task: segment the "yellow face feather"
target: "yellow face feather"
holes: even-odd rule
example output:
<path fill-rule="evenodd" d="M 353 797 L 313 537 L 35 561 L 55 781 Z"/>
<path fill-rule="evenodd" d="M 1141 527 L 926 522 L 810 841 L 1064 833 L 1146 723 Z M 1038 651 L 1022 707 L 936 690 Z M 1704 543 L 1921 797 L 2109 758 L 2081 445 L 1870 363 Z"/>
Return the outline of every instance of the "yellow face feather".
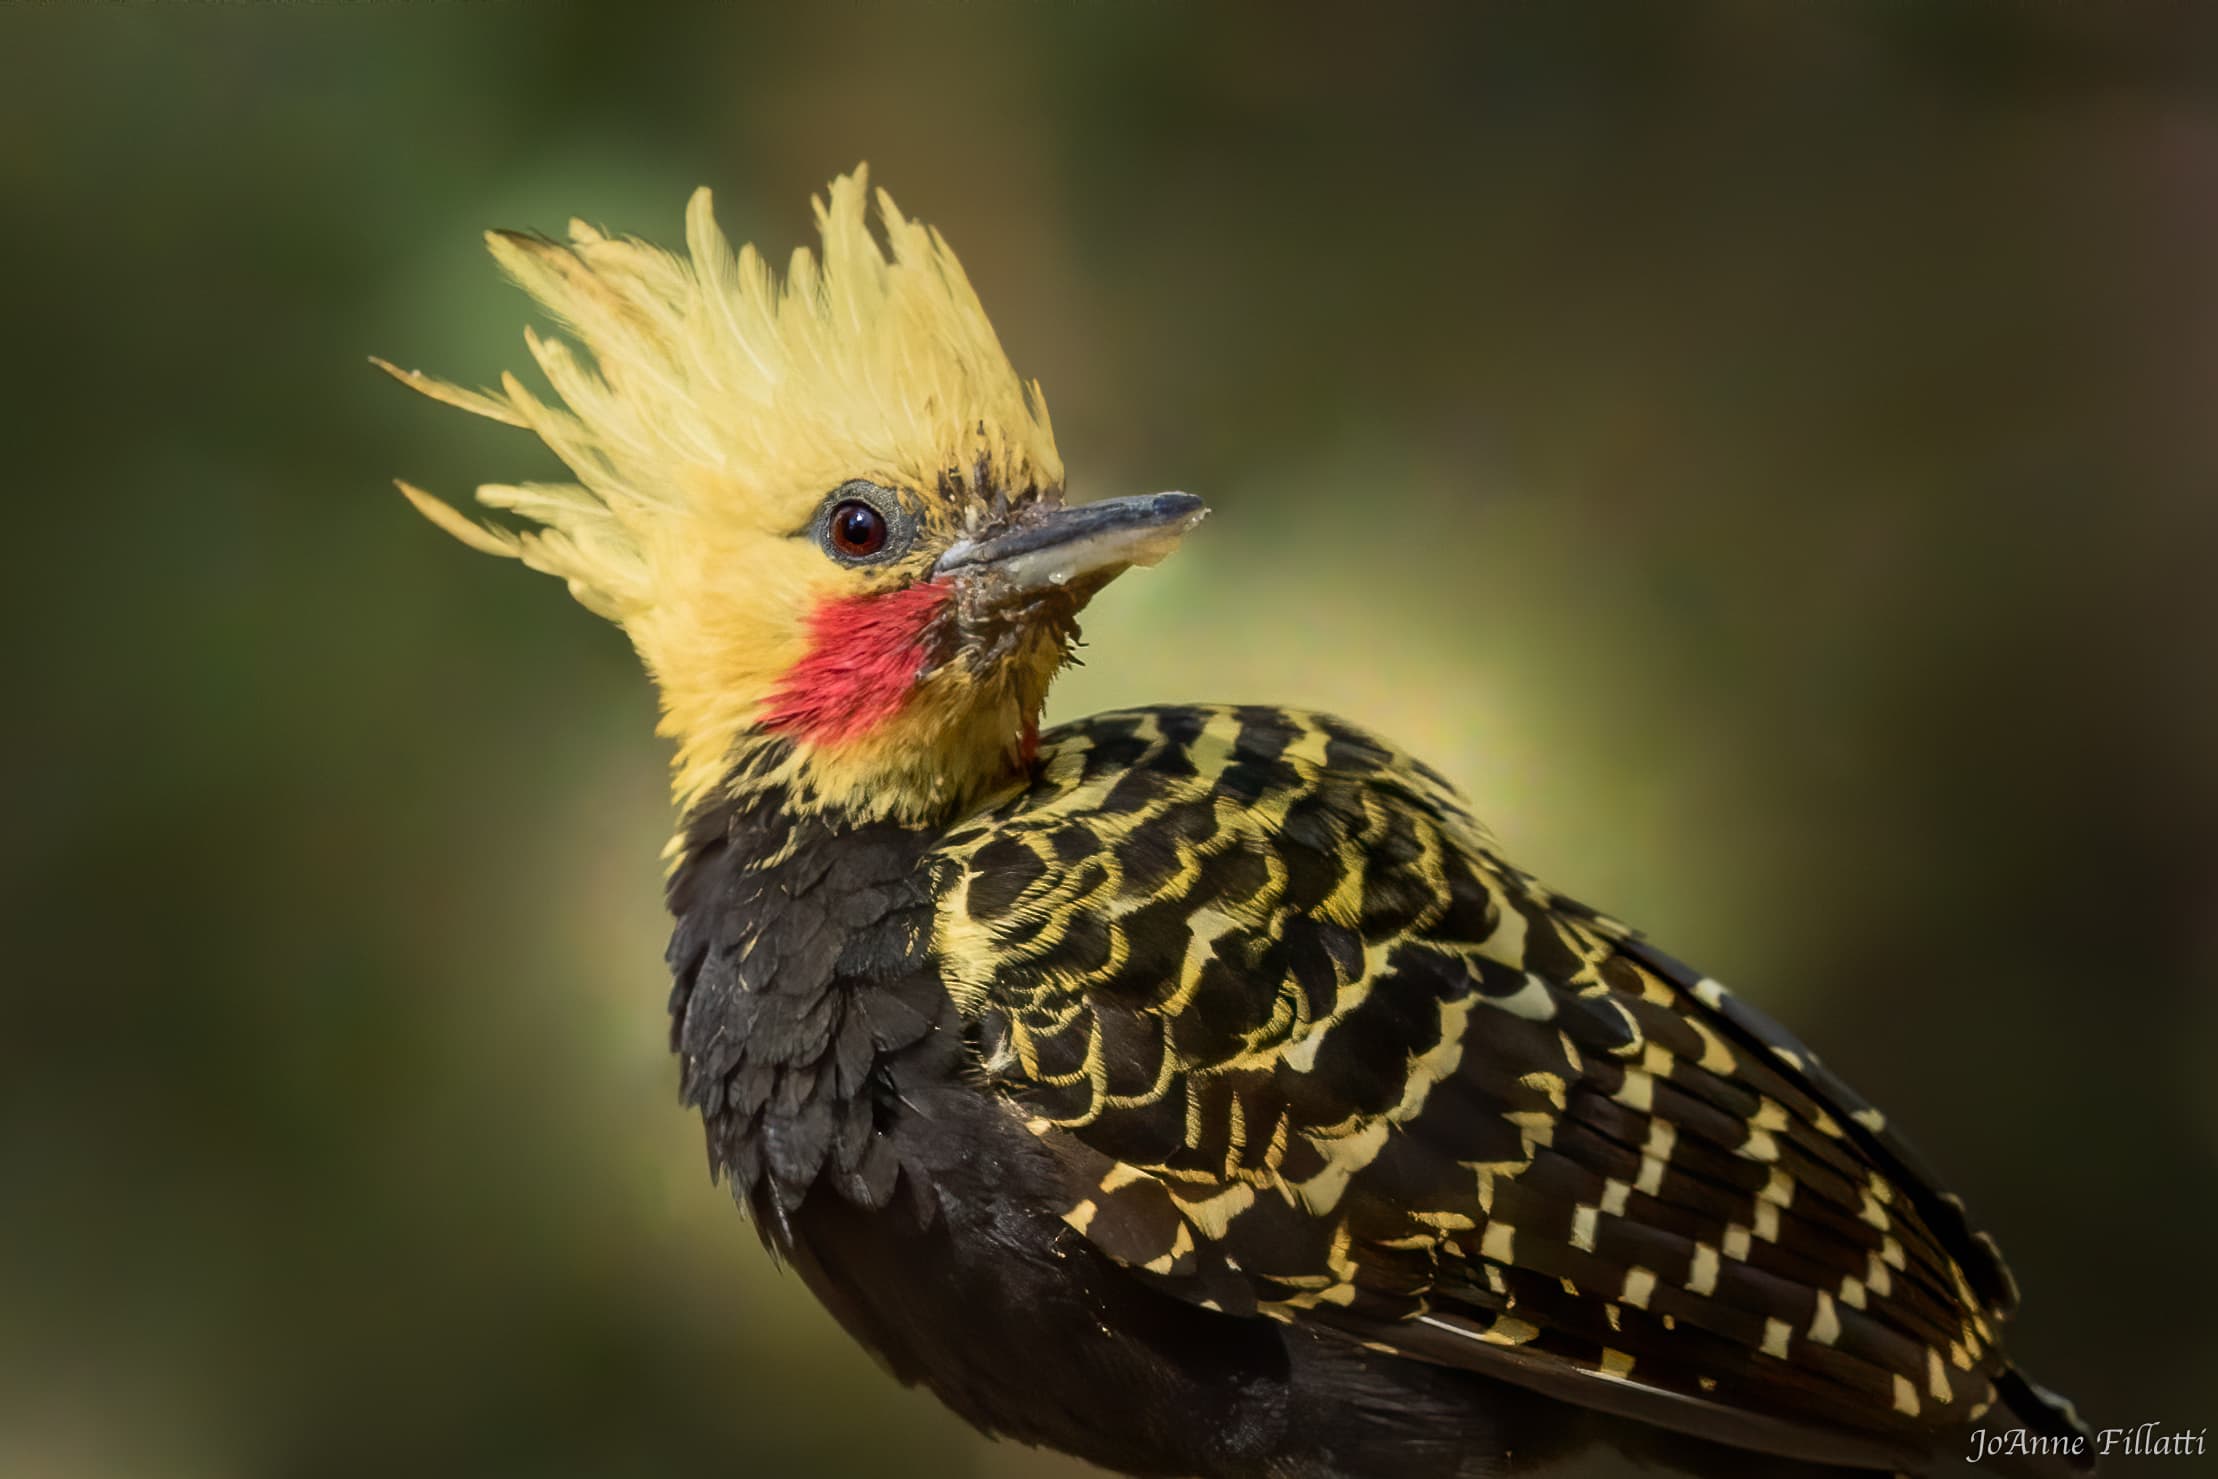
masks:
<path fill-rule="evenodd" d="M 497 391 L 476 392 L 377 362 L 432 399 L 534 432 L 573 472 L 575 483 L 480 486 L 477 502 L 529 521 L 520 531 L 480 524 L 414 486 L 400 485 L 418 509 L 466 544 L 563 578 L 579 601 L 625 629 L 661 691 L 663 733 L 676 741 L 673 794 L 688 810 L 716 789 L 734 748 L 811 645 L 810 614 L 832 599 L 891 590 L 922 577 L 922 565 L 866 573 L 832 563 L 803 532 L 832 489 L 857 478 L 911 496 L 942 545 L 968 533 L 986 513 L 988 492 L 1022 498 L 1059 494 L 1064 475 L 1039 389 L 1017 378 L 972 288 L 944 239 L 877 194 L 883 245 L 866 224 L 867 178 L 860 167 L 814 203 L 822 256 L 797 248 L 781 282 L 751 245 L 735 254 L 714 221 L 706 188 L 690 199 L 684 257 L 572 221 L 568 244 L 502 232 L 487 237 L 498 264 L 569 330 L 576 346 L 526 330 L 526 344 L 561 402 L 550 406 L 508 374 Z M 924 813 L 983 782 L 1032 714 L 1062 651 L 1042 646 L 1002 680 L 971 693 L 956 681 L 919 685 L 918 701 L 869 735 L 801 757 L 799 776 L 832 802 L 852 801 L 870 786 L 886 811 Z M 933 499 L 953 479 L 963 497 Z"/>

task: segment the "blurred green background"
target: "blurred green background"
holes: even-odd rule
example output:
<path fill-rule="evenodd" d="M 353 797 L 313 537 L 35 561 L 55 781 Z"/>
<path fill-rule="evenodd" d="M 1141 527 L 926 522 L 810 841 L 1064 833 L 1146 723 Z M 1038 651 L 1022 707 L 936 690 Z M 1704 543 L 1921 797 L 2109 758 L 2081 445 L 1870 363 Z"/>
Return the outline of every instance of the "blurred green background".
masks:
<path fill-rule="evenodd" d="M 1796 1026 L 1911 1133 L 2004 1241 L 2029 1292 L 2016 1348 L 2100 1420 L 2204 1427 L 2218 1416 L 2218 1074 L 2218 11 L 2083 5 L 1496 5 L 1442 21 L 1139 3 L 812 7 L 0 7 L 11 784 L 6 1028 L 0 1030 L 0 1475 L 53 1476 L 1075 1475 L 1064 1461 L 982 1443 L 850 1348 L 711 1186 L 663 1044 L 663 753 L 629 649 L 549 583 L 472 555 L 413 516 L 386 481 L 400 474 L 445 492 L 547 470 L 525 438 L 418 402 L 365 365 L 371 351 L 477 383 L 520 361 L 525 305 L 483 258 L 478 229 L 590 220 L 674 241 L 688 189 L 712 183 L 727 231 L 782 253 L 807 233 L 806 196 L 856 160 L 956 243 L 1021 368 L 1044 379 L 1079 496 L 1186 487 L 1219 511 L 1179 558 L 1104 598 L 1057 712 L 1151 699 L 1276 700 L 1332 707 L 1393 734 L 1462 781 L 1529 867 L 1640 925 Z"/>

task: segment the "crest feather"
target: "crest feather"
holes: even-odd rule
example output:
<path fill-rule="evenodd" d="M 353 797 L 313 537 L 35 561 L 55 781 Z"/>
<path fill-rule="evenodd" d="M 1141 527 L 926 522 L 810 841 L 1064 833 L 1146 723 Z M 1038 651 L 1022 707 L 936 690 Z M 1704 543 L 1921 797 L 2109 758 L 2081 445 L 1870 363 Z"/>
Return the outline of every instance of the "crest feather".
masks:
<path fill-rule="evenodd" d="M 875 197 L 883 240 L 870 229 L 866 175 L 860 166 L 813 202 L 822 254 L 796 249 L 782 282 L 752 245 L 734 249 L 715 222 L 709 190 L 696 190 L 686 210 L 683 255 L 571 221 L 566 242 L 518 232 L 488 232 L 488 247 L 501 268 L 561 324 L 567 339 L 526 330 L 526 346 L 556 397 L 550 404 L 505 373 L 497 390 L 475 391 L 375 360 L 404 384 L 455 408 L 532 431 L 570 468 L 575 483 L 481 486 L 476 501 L 532 524 L 519 531 L 483 526 L 419 489 L 401 485 L 415 507 L 462 542 L 562 578 L 582 603 L 624 626 L 663 691 L 666 730 L 681 738 L 681 796 L 743 724 L 728 662 L 710 661 L 703 640 L 727 613 L 703 610 L 705 550 L 724 558 L 802 528 L 827 492 L 856 477 L 930 494 L 948 472 L 983 473 L 999 487 L 1060 488 L 1063 472 L 1039 389 L 1017 378 L 961 266 L 939 233 L 902 215 L 882 190 Z M 734 567 L 722 564 L 716 578 L 729 589 Z"/>
<path fill-rule="evenodd" d="M 1017 378 L 958 260 L 938 232 L 903 216 L 885 191 L 875 194 L 885 242 L 869 230 L 865 169 L 858 167 L 813 202 L 823 256 L 798 248 L 782 283 L 751 245 L 735 251 L 714 220 L 710 190 L 697 189 L 687 207 L 684 256 L 571 221 L 567 243 L 519 232 L 489 231 L 487 245 L 501 268 L 570 331 L 576 345 L 526 329 L 526 346 L 561 403 L 549 406 L 508 374 L 497 391 L 477 392 L 375 359 L 399 381 L 446 405 L 535 432 L 577 475 L 576 495 L 511 498 L 512 489 L 479 489 L 479 501 L 519 513 L 566 537 L 524 545 L 528 562 L 597 592 L 620 619 L 655 589 L 638 567 L 653 546 L 697 521 L 789 532 L 828 489 L 857 476 L 928 489 L 948 470 L 968 470 L 983 456 L 997 482 L 1059 486 L 1063 473 L 1039 390 Z M 482 549 L 476 525 L 432 513 L 439 501 L 415 489 L 409 498 L 444 528 Z"/>

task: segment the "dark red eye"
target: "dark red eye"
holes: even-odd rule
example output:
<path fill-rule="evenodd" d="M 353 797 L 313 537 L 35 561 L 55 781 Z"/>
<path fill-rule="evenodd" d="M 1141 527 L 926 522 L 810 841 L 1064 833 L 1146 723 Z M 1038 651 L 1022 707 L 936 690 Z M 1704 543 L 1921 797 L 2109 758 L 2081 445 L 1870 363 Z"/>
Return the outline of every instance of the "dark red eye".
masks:
<path fill-rule="evenodd" d="M 828 525 L 828 536 L 831 544 L 838 553 L 853 558 L 867 557 L 880 551 L 886 543 L 888 532 L 885 519 L 875 508 L 861 501 L 849 500 L 837 504 L 831 512 Z"/>

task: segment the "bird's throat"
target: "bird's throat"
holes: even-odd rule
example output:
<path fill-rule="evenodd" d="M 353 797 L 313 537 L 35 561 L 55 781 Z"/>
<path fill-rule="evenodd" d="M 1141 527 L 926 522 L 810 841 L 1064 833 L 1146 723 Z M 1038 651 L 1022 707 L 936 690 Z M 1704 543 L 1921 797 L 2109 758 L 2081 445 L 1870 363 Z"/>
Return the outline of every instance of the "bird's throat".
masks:
<path fill-rule="evenodd" d="M 1066 649 L 1069 615 L 1056 622 L 995 626 L 992 641 L 976 643 L 949 586 L 923 583 L 894 591 L 825 601 L 809 616 L 807 649 L 774 687 L 759 718 L 730 758 L 739 772 L 748 770 L 747 753 L 764 743 L 779 746 L 778 780 L 791 788 L 797 806 L 853 820 L 884 820 L 912 826 L 945 823 L 1022 778 L 1033 762 L 1045 690 Z"/>

